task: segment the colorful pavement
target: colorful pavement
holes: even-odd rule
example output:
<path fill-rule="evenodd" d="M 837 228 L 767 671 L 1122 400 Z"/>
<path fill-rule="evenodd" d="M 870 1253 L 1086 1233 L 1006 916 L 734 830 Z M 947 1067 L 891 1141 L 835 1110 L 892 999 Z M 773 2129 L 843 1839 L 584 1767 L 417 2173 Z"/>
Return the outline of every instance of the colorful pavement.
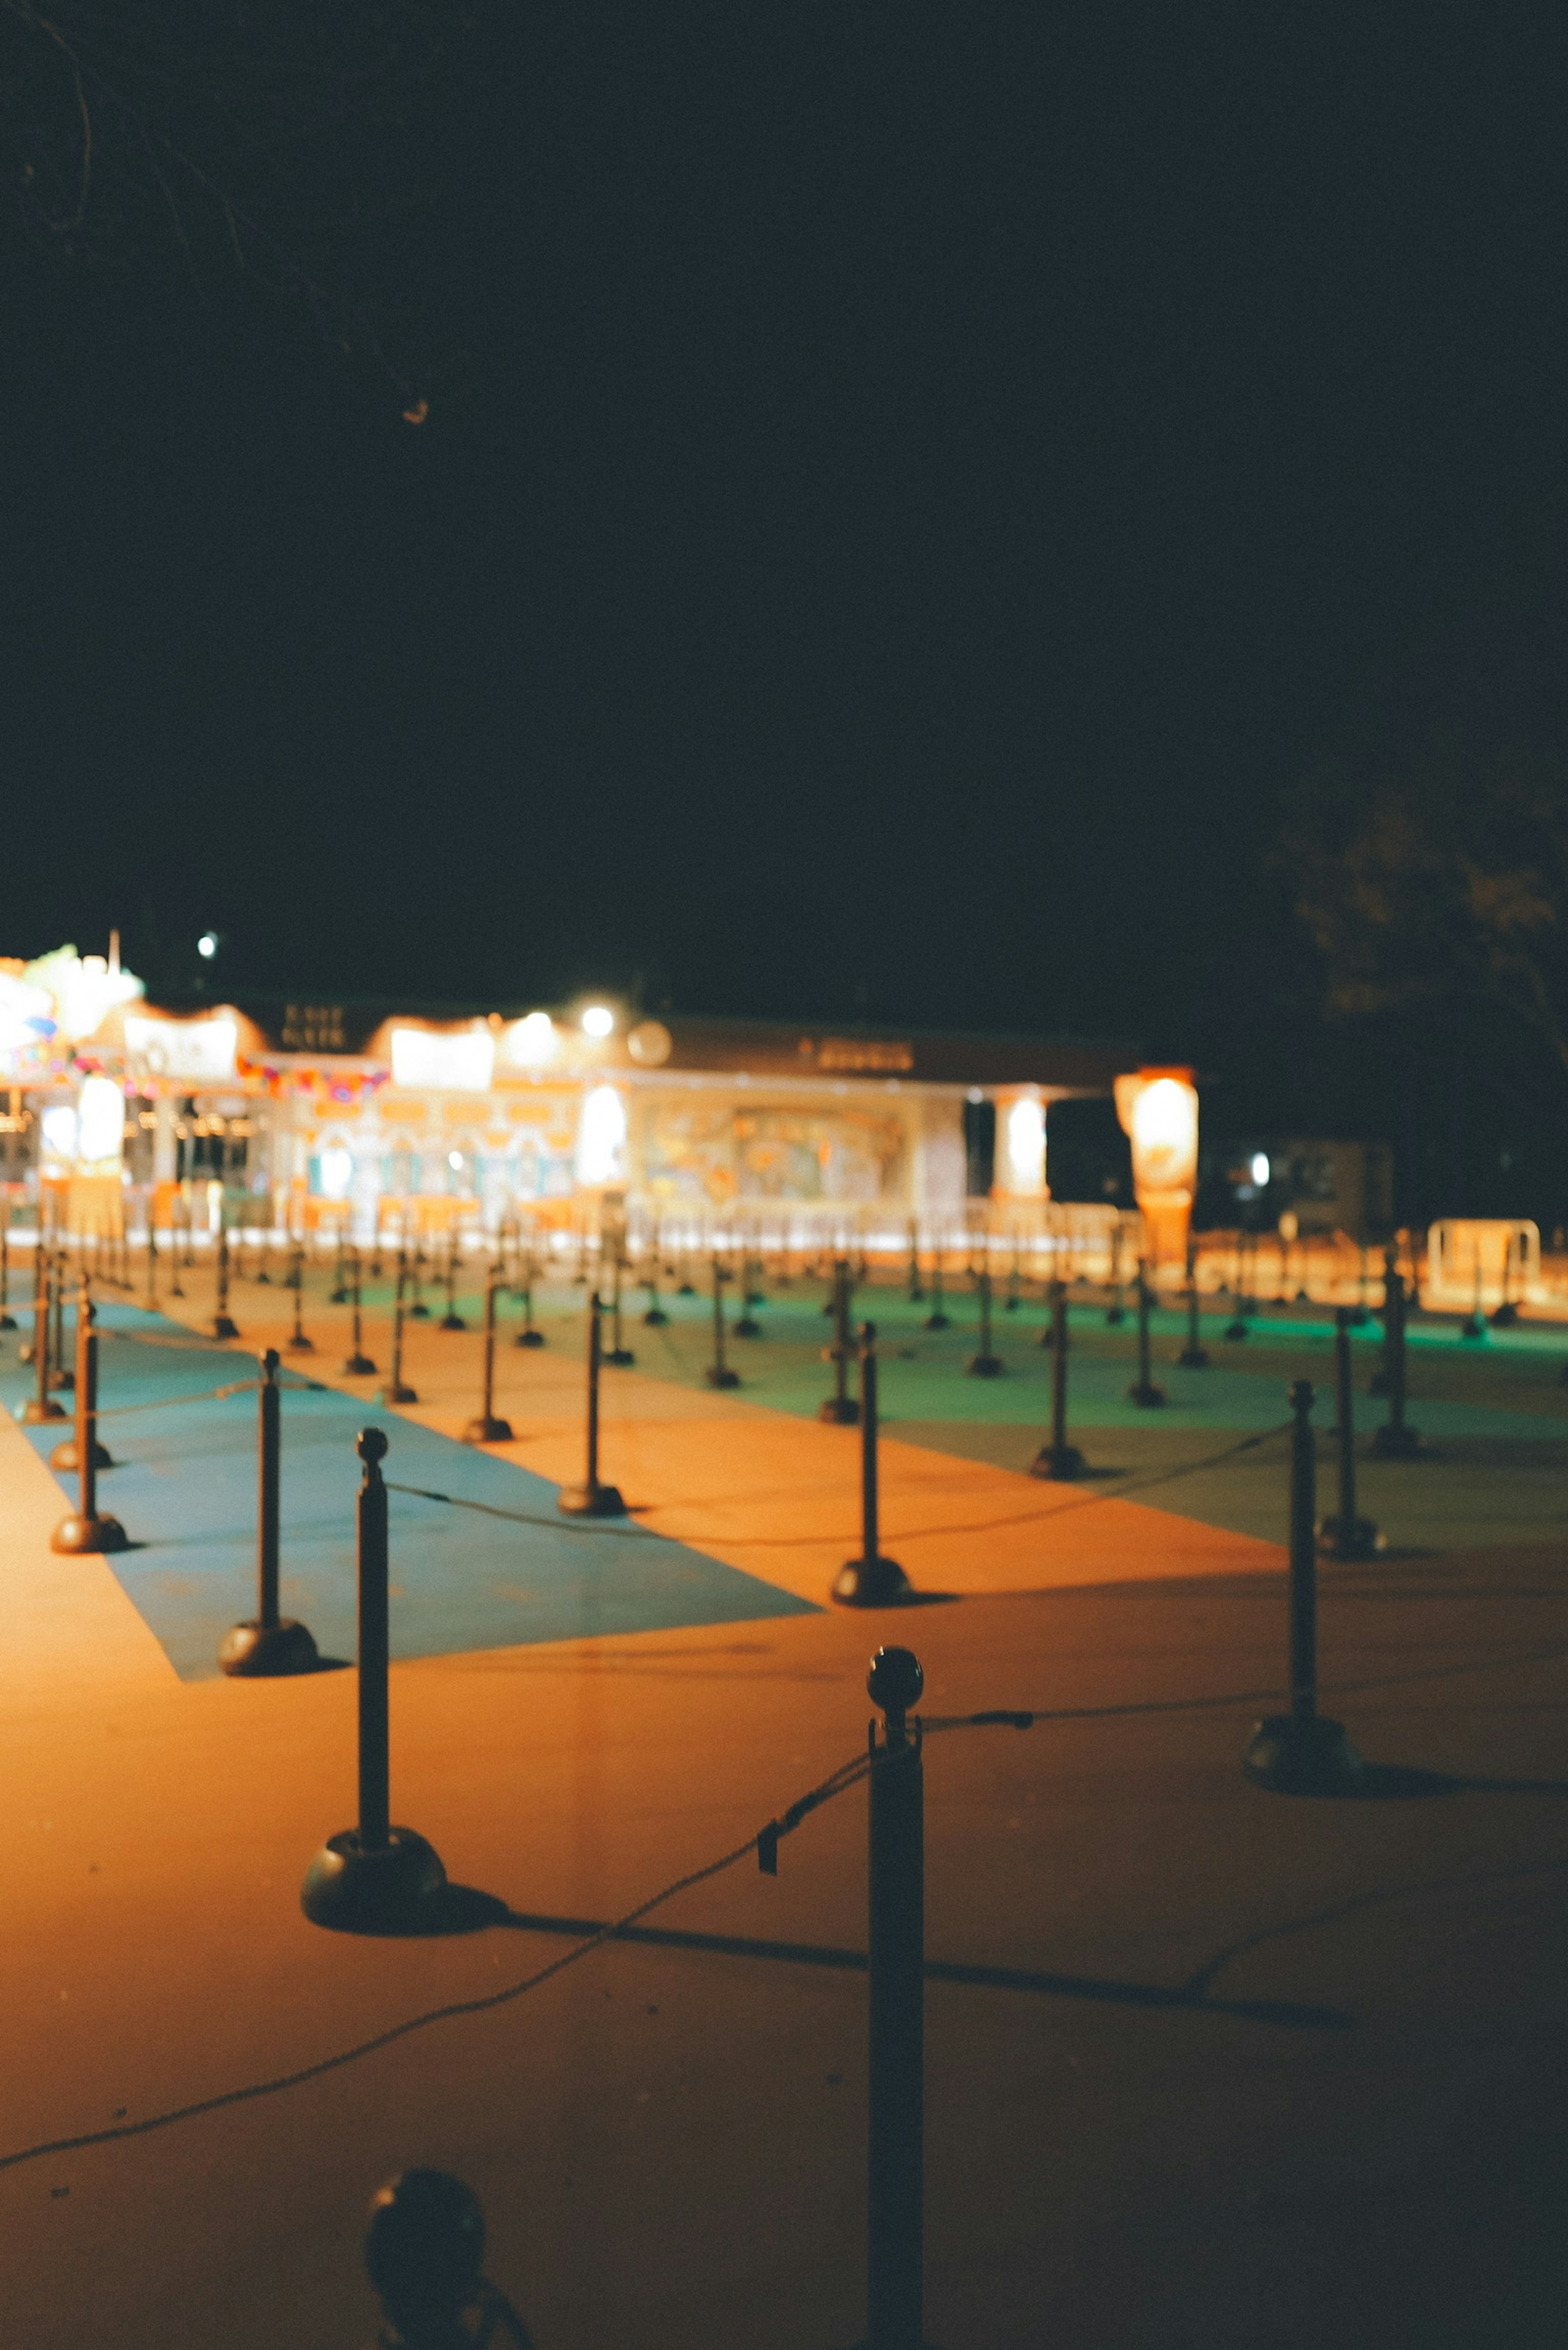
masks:
<path fill-rule="evenodd" d="M 639 1326 L 637 1367 L 606 1375 L 604 1467 L 638 1507 L 635 1533 L 582 1537 L 549 1522 L 555 1482 L 581 1471 L 580 1296 L 542 1301 L 546 1348 L 504 1357 L 514 1444 L 477 1455 L 455 1436 L 476 1405 L 477 1335 L 417 1330 L 404 1368 L 424 1400 L 389 1415 L 341 1373 L 347 1312 L 308 1302 L 325 1392 L 286 1403 L 285 1585 L 306 1560 L 322 1640 L 348 1654 L 354 1429 L 375 1419 L 433 1491 L 504 1497 L 512 1517 L 412 1502 L 394 1524 L 394 1638 L 429 1638 L 392 1670 L 393 1803 L 483 1903 L 463 1932 L 371 1943 L 317 1932 L 296 1906 L 310 1852 L 353 1816 L 355 1674 L 252 1685 L 203 1678 L 217 1631 L 249 1600 L 252 1400 L 172 1407 L 172 1394 L 247 1375 L 246 1351 L 284 1335 L 284 1299 L 244 1284 L 233 1300 L 245 1341 L 223 1349 L 106 1307 L 104 1401 L 157 1381 L 158 1409 L 110 1420 L 104 1497 L 151 1545 L 119 1563 L 50 1555 L 62 1492 L 22 1429 L 0 1419 L 0 1762 L 8 1792 L 0 1994 L 14 2027 L 0 2106 L 0 2265 L 9 2337 L 36 2350 L 222 2342 L 230 2350 L 351 2350 L 374 2330 L 355 2247 L 369 2189 L 410 2161 L 454 2168 L 484 2198 L 495 2273 L 550 2350 L 832 2350 L 863 2331 L 866 1800 L 858 1790 L 809 1815 L 767 1878 L 747 1859 L 652 1914 L 664 1941 L 608 1944 L 507 2006 L 432 2025 L 338 2070 L 140 2136 L 8 2165 L 7 2156 L 289 2074 L 430 2009 L 512 1986 L 576 1948 L 576 1934 L 732 1850 L 865 1744 L 867 1652 L 888 1638 L 918 1648 L 933 1714 L 1028 1706 L 1037 1725 L 928 1738 L 928 2336 L 946 2350 L 1322 2348 L 1522 2349 L 1556 2337 L 1568 2294 L 1561 2106 L 1568 1594 L 1563 1544 L 1562 1334 L 1529 1330 L 1473 1355 L 1435 1332 L 1413 1366 L 1412 1419 L 1469 1415 L 1416 1463 L 1389 1465 L 1386 1555 L 1321 1576 L 1324 1695 L 1376 1766 L 1361 1802 L 1291 1802 L 1248 1786 L 1237 1758 L 1283 1671 L 1282 1454 L 1274 1438 L 1288 1378 L 1326 1373 L 1322 1336 L 1258 1326 L 1245 1365 L 1162 1415 L 1121 1415 L 1128 1336 L 1075 1327 L 1075 1431 L 1107 1478 L 1064 1490 L 1023 1474 L 1040 1428 L 1012 1399 L 1046 1395 L 1039 1351 L 983 1389 L 961 1372 L 972 1329 L 888 1368 L 909 1383 L 885 1447 L 887 1544 L 940 1605 L 867 1618 L 820 1605 L 856 1531 L 857 1439 L 808 1417 L 826 1377 L 814 1299 L 788 1341 L 733 1342 L 740 1395 L 706 1391 L 701 1302 L 683 1305 L 661 1370 Z M 582 1630 L 633 1559 L 649 1628 Z M 562 1637 L 493 1587 L 514 1580 L 562 1614 Z M 996 1324 L 1009 1362 L 1040 1334 L 1033 1308 Z M 483 1636 L 456 1653 L 443 1603 Z M 923 1343 L 877 1298 L 890 1346 Z M 200 1584 L 155 1596 L 145 1575 Z M 385 1358 L 379 1299 L 365 1336 Z"/>

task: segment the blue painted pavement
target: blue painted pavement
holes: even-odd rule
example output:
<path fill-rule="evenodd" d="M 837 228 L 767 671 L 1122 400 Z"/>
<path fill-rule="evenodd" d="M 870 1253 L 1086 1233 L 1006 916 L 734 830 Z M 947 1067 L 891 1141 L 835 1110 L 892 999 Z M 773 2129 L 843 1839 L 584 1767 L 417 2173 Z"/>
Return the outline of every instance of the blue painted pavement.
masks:
<path fill-rule="evenodd" d="M 558 1517 L 554 1485 L 535 1474 L 348 1396 L 308 1389 L 286 1368 L 282 1409 L 281 1608 L 308 1625 L 323 1654 L 351 1659 L 355 1647 L 355 1497 L 361 1471 L 353 1444 L 359 1427 L 374 1422 L 388 1432 L 387 1478 L 510 1513 L 509 1518 L 395 1493 L 390 1496 L 391 1655 L 402 1659 L 588 1637 L 820 1612 L 809 1603 L 627 1521 L 588 1524 Z M 208 1345 L 164 1317 L 106 1301 L 100 1304 L 99 1435 L 118 1465 L 100 1475 L 99 1506 L 116 1514 L 137 1547 L 107 1561 L 183 1679 L 215 1678 L 217 1644 L 232 1622 L 254 1614 L 256 1403 L 254 1390 L 220 1400 L 178 1401 L 256 1374 L 252 1357 Z M 34 1387 L 11 1342 L 0 1357 L 0 1400 L 16 1415 Z M 68 1430 L 58 1424 L 26 1430 L 43 1459 Z M 64 1493 L 76 1500 L 75 1473 L 57 1472 Z"/>

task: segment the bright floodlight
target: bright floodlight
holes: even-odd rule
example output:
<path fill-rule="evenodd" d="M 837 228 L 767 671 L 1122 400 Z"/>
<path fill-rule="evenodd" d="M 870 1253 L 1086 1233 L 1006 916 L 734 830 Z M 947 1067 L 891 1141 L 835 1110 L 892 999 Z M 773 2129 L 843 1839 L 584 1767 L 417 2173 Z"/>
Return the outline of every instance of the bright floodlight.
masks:
<path fill-rule="evenodd" d="M 448 1165 L 454 1171 L 462 1170 L 463 1162 L 462 1154 L 455 1149 L 449 1153 Z"/>
<path fill-rule="evenodd" d="M 215 933 L 209 931 L 202 934 L 197 942 L 199 953 L 205 959 L 210 959 L 216 954 L 218 944 L 218 939 Z"/>
<path fill-rule="evenodd" d="M 615 1024 L 613 1012 L 607 1007 L 598 1003 L 586 1007 L 581 1015 L 580 1025 L 585 1035 L 597 1039 L 607 1037 L 612 1033 Z"/>
<path fill-rule="evenodd" d="M 1250 1165 L 1250 1173 L 1252 1183 L 1261 1188 L 1267 1186 L 1271 1179 L 1271 1161 L 1266 1154 L 1259 1152 L 1252 1156 Z"/>

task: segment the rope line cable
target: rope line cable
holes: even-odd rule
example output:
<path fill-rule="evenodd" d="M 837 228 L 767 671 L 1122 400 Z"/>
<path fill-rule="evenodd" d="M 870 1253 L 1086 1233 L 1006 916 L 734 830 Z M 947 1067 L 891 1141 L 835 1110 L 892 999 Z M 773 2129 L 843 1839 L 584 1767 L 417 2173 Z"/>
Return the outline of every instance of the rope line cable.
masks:
<path fill-rule="evenodd" d="M 763 1870 L 770 1870 L 779 1838 L 792 1832 L 812 1812 L 867 1777 L 888 1759 L 886 1752 L 855 1755 L 772 1821 L 730 1852 L 678 1879 L 522 1981 L 490 1994 L 444 2003 L 335 2054 L 272 2079 L 219 2094 L 132 2123 L 43 2142 L 0 2156 L 0 2173 L 37 2159 L 150 2134 L 176 2123 L 298 2086 L 357 2061 L 437 2022 L 485 2012 L 514 2002 L 576 1963 L 672 1898 L 722 1874 L 755 1850 Z M 1283 1693 L 1277 1689 L 1095 1708 L 1060 1708 L 1030 1711 L 1002 1710 L 952 1717 L 913 1717 L 918 1734 L 990 1726 L 1012 1726 L 1021 1731 L 1042 1723 L 1216 1708 L 1269 1700 Z M 1543 1648 L 1444 1667 L 1418 1669 L 1355 1682 L 1328 1685 L 1325 1693 L 1346 1694 L 1568 1655 L 1568 1642 Z"/>

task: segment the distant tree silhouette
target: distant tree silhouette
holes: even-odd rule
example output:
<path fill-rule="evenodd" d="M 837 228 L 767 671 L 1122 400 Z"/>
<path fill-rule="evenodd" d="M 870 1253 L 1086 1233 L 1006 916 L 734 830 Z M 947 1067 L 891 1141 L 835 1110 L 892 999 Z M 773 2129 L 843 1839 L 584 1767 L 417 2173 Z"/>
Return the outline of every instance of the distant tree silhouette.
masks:
<path fill-rule="evenodd" d="M 1543 1056 L 1568 1094 L 1568 767 L 1525 745 L 1483 747 L 1454 732 L 1433 734 L 1417 754 L 1370 779 L 1339 758 L 1318 762 L 1287 797 L 1274 862 L 1291 884 L 1297 913 L 1322 956 L 1325 1010 L 1345 1019 L 1439 1004 L 1463 1028 L 1507 1026 L 1532 1041 L 1537 1069 Z"/>

